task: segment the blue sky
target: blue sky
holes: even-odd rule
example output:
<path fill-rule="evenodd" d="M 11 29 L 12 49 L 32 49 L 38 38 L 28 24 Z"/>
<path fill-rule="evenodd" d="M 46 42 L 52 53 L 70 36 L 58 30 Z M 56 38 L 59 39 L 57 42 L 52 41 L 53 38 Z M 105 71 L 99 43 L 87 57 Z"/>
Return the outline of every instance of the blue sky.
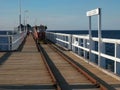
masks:
<path fill-rule="evenodd" d="M 29 10 L 28 11 L 25 15 L 27 16 L 27 22 L 32 25 L 38 25 L 43 24 L 48 26 L 48 29 L 53 30 L 84 30 L 88 29 L 88 17 L 86 16 L 86 12 L 93 9 L 98 8 L 102 8 L 102 29 L 105 30 L 116 30 L 114 29 L 120 30 L 120 0 L 21 0 L 22 14 L 22 22 L 23 24 L 24 12 L 25 10 Z M 19 14 L 19 0 L 0 0 L 0 29 L 12 29 L 19 24 L 18 20 Z M 92 29 L 97 29 L 97 16 L 93 16 L 92 19 Z"/>

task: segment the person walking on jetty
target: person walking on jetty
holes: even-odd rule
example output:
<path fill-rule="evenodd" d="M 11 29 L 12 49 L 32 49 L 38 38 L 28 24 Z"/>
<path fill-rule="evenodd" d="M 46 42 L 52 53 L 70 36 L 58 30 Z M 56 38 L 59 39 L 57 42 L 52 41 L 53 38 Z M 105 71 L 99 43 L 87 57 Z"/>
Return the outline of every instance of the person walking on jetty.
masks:
<path fill-rule="evenodd" d="M 37 26 L 35 26 L 34 29 L 34 34 L 33 32 L 35 40 L 38 44 L 38 37 Z"/>

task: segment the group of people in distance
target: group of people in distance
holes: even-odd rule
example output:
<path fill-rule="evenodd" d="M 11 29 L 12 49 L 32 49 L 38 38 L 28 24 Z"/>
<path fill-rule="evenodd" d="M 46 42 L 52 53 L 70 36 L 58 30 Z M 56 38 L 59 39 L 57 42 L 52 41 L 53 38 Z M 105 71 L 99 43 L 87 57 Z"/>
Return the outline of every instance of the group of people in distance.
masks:
<path fill-rule="evenodd" d="M 45 40 L 45 32 L 47 28 L 47 26 L 41 25 L 39 26 L 35 26 L 33 30 L 33 34 L 35 39 L 37 42 L 41 40 Z"/>

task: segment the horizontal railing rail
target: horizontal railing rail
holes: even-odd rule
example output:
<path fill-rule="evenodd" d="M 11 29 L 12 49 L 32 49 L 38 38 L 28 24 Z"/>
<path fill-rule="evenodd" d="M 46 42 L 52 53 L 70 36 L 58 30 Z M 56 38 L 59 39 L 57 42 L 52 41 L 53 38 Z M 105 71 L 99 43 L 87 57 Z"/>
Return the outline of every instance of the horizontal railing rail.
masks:
<path fill-rule="evenodd" d="M 71 40 L 70 42 L 71 38 L 71 35 L 69 34 L 56 33 L 48 32 L 50 33 L 46 32 L 46 35 L 47 39 L 48 39 L 57 44 L 68 49 L 71 49 Z"/>
<path fill-rule="evenodd" d="M 19 33 L 12 35 L 0 35 L 0 51 L 7 51 L 16 50 L 20 45 L 24 39 L 26 35 L 26 32 L 21 32 L 23 33 Z"/>
<path fill-rule="evenodd" d="M 12 41 L 12 49 L 10 50 L 16 50 L 20 45 L 23 41 L 26 35 L 26 32 L 22 32 L 22 33 L 14 35 Z"/>
<path fill-rule="evenodd" d="M 98 66 L 108 70 L 110 70 L 116 74 L 120 75 L 120 41 L 119 39 L 115 39 L 103 38 L 101 40 L 101 50 L 99 54 L 98 49 L 99 38 L 95 37 L 92 37 L 91 42 L 91 46 L 90 44 L 89 35 L 78 35 L 64 34 L 60 33 L 46 32 L 46 35 L 47 39 L 48 39 L 53 42 L 61 46 L 73 51 L 75 53 L 80 56 L 84 57 L 88 62 L 92 62 L 98 65 Z M 100 54 L 100 60 L 99 62 L 98 57 Z"/>
<path fill-rule="evenodd" d="M 0 51 L 9 50 L 10 48 L 10 42 L 9 41 L 11 37 L 11 35 L 0 35 Z"/>

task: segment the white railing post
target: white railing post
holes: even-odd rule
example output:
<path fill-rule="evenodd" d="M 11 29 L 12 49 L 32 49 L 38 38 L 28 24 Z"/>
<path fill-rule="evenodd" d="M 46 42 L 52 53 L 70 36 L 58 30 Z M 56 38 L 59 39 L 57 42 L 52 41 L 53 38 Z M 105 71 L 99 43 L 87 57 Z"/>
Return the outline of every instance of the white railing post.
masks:
<path fill-rule="evenodd" d="M 90 54 L 89 59 L 90 61 L 95 62 L 95 55 L 93 53 L 92 54 L 90 50 L 90 52 L 89 56 Z M 93 50 L 95 49 L 95 42 L 91 39 L 90 47 L 92 51 Z"/>
<path fill-rule="evenodd" d="M 58 36 L 56 33 L 56 43 L 57 45 L 59 41 L 57 40 Z"/>
<path fill-rule="evenodd" d="M 51 32 L 51 40 L 53 43 L 53 34 Z"/>
<path fill-rule="evenodd" d="M 52 39 L 55 44 L 55 35 L 56 34 L 52 33 L 53 36 Z"/>
<path fill-rule="evenodd" d="M 55 44 L 56 42 L 56 35 L 57 34 L 53 33 L 54 37 L 54 39 L 53 40 Z"/>
<path fill-rule="evenodd" d="M 68 44 L 68 49 L 71 50 L 72 50 L 72 35 L 70 34 L 68 38 L 69 46 Z"/>
<path fill-rule="evenodd" d="M 75 42 L 75 37 L 72 37 L 72 44 L 76 43 Z M 75 46 L 72 45 L 72 51 L 75 52 Z"/>
<path fill-rule="evenodd" d="M 101 67 L 105 68 L 106 66 L 106 62 L 105 58 L 104 58 L 100 56 L 100 63 L 99 63 Z M 100 53 L 105 53 L 106 52 L 105 49 L 105 43 L 101 42 L 101 49 Z"/>
<path fill-rule="evenodd" d="M 117 65 L 117 61 L 115 60 L 114 60 L 114 73 L 120 74 L 120 63 L 119 61 Z M 120 58 L 120 44 L 115 43 L 115 56 L 116 58 Z"/>
<path fill-rule="evenodd" d="M 79 47 L 80 46 L 81 46 L 82 43 L 80 38 L 78 38 Z M 78 55 L 80 55 L 81 51 L 80 47 L 79 49 L 78 47 Z"/>
<path fill-rule="evenodd" d="M 64 40 L 64 36 L 61 36 L 61 39 Z M 62 42 L 61 43 L 61 44 L 64 48 L 64 43 Z"/>
<path fill-rule="evenodd" d="M 98 53 L 99 51 L 98 60 L 98 66 L 102 65 L 100 64 L 101 62 L 101 52 L 102 46 L 101 33 L 101 9 L 99 8 L 98 21 L 98 36 L 99 40 L 98 45 Z"/>
<path fill-rule="evenodd" d="M 12 43 L 13 39 L 12 41 L 12 36 L 8 36 L 8 49 L 11 50 L 12 50 Z"/>
<path fill-rule="evenodd" d="M 88 64 L 91 59 L 93 57 L 91 55 L 92 43 L 92 37 L 91 24 L 91 16 L 89 16 L 89 57 Z"/>
<path fill-rule="evenodd" d="M 7 47 L 8 45 L 8 49 L 9 51 L 12 43 L 11 42 L 10 36 L 8 36 L 8 43 Z"/>
<path fill-rule="evenodd" d="M 85 39 L 83 39 L 83 47 L 86 48 L 87 48 L 87 40 Z M 84 49 L 84 58 L 87 58 L 87 53 Z"/>

